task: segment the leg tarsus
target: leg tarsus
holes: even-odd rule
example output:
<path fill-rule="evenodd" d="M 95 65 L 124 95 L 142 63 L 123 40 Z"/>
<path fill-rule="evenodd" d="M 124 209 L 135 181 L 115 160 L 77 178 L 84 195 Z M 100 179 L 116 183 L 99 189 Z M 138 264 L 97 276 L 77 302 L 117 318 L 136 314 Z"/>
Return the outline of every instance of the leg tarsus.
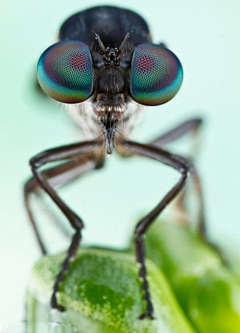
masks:
<path fill-rule="evenodd" d="M 151 318 L 149 319 L 153 320 L 156 318 L 153 316 L 153 309 L 147 309 L 144 313 L 139 316 L 139 319 L 142 320 L 147 318 Z"/>
<path fill-rule="evenodd" d="M 70 266 L 70 261 L 76 254 L 77 249 L 78 249 L 81 238 L 81 229 L 77 230 L 73 237 L 71 244 L 67 253 L 67 255 L 62 265 L 62 267 L 56 279 L 56 281 L 53 288 L 53 293 L 51 299 L 51 307 L 63 312 L 65 309 L 63 306 L 58 304 L 56 295 L 59 290 L 59 284 L 63 281 L 64 277 L 64 274 L 69 270 Z"/>
<path fill-rule="evenodd" d="M 151 300 L 151 296 L 149 291 L 149 287 L 147 279 L 147 272 L 145 264 L 145 252 L 143 240 L 141 235 L 137 232 L 136 233 L 135 242 L 136 250 L 136 254 L 138 263 L 141 265 L 139 272 L 139 277 L 141 278 L 142 282 L 142 283 L 141 287 L 144 293 L 144 298 L 146 301 L 146 309 L 144 313 L 138 318 L 140 319 L 144 319 L 148 317 L 152 319 L 154 318 L 153 314 L 154 308 L 153 310 L 153 305 Z"/>

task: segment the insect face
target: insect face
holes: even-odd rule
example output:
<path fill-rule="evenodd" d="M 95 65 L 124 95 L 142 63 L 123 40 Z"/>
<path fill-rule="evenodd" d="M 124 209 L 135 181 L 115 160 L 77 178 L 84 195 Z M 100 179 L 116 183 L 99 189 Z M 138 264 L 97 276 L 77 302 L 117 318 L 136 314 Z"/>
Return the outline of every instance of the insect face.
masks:
<path fill-rule="evenodd" d="M 105 139 L 106 150 L 109 155 L 113 149 L 113 143 L 115 134 L 115 130 L 118 122 L 122 120 L 122 117 L 124 117 L 127 103 L 126 99 L 127 95 L 126 91 L 127 86 L 124 73 L 118 68 L 113 66 L 103 68 L 100 72 L 96 80 L 95 87 L 96 91 L 93 100 L 92 105 L 95 116 L 96 115 L 98 122 L 102 124 L 102 127 Z"/>
<path fill-rule="evenodd" d="M 81 41 L 65 40 L 50 46 L 41 56 L 38 63 L 38 80 L 43 90 L 51 97 L 66 104 L 75 104 L 71 109 L 73 113 L 81 113 L 86 116 L 81 118 L 81 126 L 88 126 L 95 140 L 101 130 L 105 139 L 106 150 L 109 155 L 112 151 L 114 146 L 114 139 L 117 128 L 126 139 L 129 135 L 133 115 L 139 110 L 137 104 L 150 106 L 159 105 L 167 102 L 175 96 L 181 85 L 183 77 L 182 66 L 176 55 L 166 48 L 157 44 L 143 43 L 131 48 L 128 43 L 131 34 L 128 32 L 119 46 L 105 46 L 98 34 L 92 31 L 97 41 L 97 47 L 90 47 Z M 135 102 L 135 107 L 130 109 L 128 104 Z M 83 102 L 89 99 L 87 110 Z"/>

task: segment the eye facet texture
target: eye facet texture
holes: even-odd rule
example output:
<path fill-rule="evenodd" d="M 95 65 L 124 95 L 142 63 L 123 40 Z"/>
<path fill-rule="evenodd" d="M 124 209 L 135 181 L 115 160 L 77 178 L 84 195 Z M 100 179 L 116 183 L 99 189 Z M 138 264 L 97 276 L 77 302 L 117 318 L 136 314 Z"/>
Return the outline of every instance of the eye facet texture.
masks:
<path fill-rule="evenodd" d="M 163 104 L 172 99 L 176 94 L 180 88 L 183 78 L 183 70 L 180 62 L 176 55 L 166 48 L 162 47 L 162 46 L 150 43 L 145 43 L 137 46 L 134 51 L 132 59 L 131 77 L 130 84 L 130 88 L 132 96 L 138 103 L 151 106 Z"/>
<path fill-rule="evenodd" d="M 58 101 L 66 103 L 79 103 L 87 99 L 91 95 L 93 88 L 93 80 L 92 61 L 91 54 L 87 45 L 79 41 L 72 41 L 62 41 L 51 46 L 42 53 L 37 66 L 37 77 L 41 87 L 47 95 Z"/>

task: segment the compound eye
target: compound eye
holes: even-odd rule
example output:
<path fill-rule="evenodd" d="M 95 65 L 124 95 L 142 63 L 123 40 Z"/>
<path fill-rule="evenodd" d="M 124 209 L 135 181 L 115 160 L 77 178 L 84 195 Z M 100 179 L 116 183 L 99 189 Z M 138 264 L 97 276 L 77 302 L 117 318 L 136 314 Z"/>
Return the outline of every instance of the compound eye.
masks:
<path fill-rule="evenodd" d="M 167 49 L 159 45 L 149 43 L 145 43 L 137 46 L 134 51 L 132 59 L 131 72 L 130 88 L 132 96 L 138 103 L 151 106 L 163 104 L 167 102 L 173 98 L 181 87 L 183 76 L 183 71 L 181 63 L 174 53 Z"/>
<path fill-rule="evenodd" d="M 93 88 L 93 79 L 92 60 L 90 51 L 87 45 L 79 41 L 72 41 L 62 41 L 55 44 L 46 49 L 42 54 L 38 62 L 37 69 L 37 78 L 44 92 L 55 100 L 65 103 L 79 103 L 84 101 L 91 95 Z"/>

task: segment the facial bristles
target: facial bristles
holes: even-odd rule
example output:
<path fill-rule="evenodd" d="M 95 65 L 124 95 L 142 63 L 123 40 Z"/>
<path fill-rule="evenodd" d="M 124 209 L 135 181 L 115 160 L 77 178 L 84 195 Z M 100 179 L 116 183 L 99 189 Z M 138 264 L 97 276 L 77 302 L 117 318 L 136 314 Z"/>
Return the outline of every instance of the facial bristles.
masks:
<path fill-rule="evenodd" d="M 101 104 L 96 107 L 95 112 L 124 112 L 126 110 L 126 106 L 124 104 L 118 105 L 112 106 L 114 105 L 105 105 Z"/>

